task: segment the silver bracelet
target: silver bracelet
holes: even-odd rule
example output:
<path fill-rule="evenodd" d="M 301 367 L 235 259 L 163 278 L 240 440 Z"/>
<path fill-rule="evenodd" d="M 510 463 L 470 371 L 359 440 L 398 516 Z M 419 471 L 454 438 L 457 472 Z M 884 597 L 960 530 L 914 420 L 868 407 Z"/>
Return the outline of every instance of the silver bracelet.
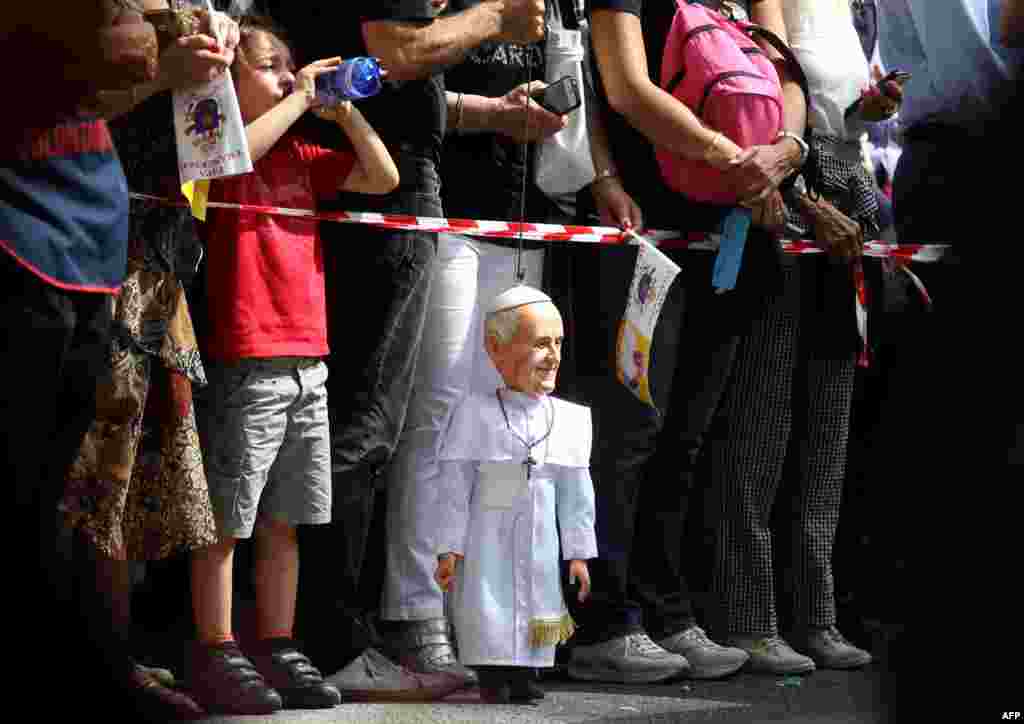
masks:
<path fill-rule="evenodd" d="M 802 167 L 806 162 L 810 150 L 808 144 L 798 135 L 789 131 L 784 130 L 779 132 L 775 140 L 777 142 L 785 138 L 789 138 L 795 141 L 798 145 L 800 149 L 800 158 L 798 167 Z"/>

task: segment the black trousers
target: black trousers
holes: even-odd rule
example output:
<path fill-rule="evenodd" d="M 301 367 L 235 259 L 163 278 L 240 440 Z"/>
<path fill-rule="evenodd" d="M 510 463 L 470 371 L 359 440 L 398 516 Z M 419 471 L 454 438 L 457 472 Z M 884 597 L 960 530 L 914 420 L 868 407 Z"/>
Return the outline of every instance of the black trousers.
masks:
<path fill-rule="evenodd" d="M 7 579 L 14 589 L 4 602 L 5 618 L 16 632 L 25 632 L 25 646 L 18 649 L 18 667 L 25 671 L 52 672 L 55 660 L 77 674 L 62 683 L 61 695 L 47 705 L 69 716 L 81 716 L 95 706 L 94 713 L 127 712 L 131 704 L 121 688 L 130 666 L 126 645 L 112 629 L 109 612 L 94 589 L 75 590 L 70 559 L 58 549 L 58 518 L 56 508 L 68 468 L 95 413 L 95 393 L 98 375 L 107 374 L 111 309 L 108 295 L 65 291 L 45 283 L 0 252 L 0 369 L 4 383 L 0 388 L 0 425 L 11 518 L 3 528 L 6 551 L 10 551 Z"/>
<path fill-rule="evenodd" d="M 600 250 L 598 296 L 595 319 L 577 320 L 577 326 L 598 325 L 603 332 L 605 349 L 591 377 L 589 398 L 595 422 L 592 474 L 595 484 L 599 559 L 591 561 L 592 595 L 585 605 L 572 604 L 579 627 L 576 641 L 585 645 L 644 630 L 659 639 L 690 626 L 695 620 L 687 574 L 691 562 L 683 543 L 698 457 L 731 367 L 739 332 L 732 309 L 735 300 L 715 295 L 710 285 L 713 256 L 683 251 L 674 256 L 683 269 L 668 291 L 653 342 L 651 384 L 660 413 L 641 403 L 614 377 L 614 346 L 635 264 L 635 248 L 611 248 Z"/>

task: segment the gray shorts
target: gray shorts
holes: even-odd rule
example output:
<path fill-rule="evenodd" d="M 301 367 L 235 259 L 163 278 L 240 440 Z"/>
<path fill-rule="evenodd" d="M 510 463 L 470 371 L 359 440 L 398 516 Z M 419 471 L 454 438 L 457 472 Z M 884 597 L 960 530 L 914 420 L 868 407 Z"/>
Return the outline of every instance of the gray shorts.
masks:
<path fill-rule="evenodd" d="M 208 487 L 222 537 L 250 538 L 258 515 L 295 525 L 329 523 L 331 508 L 331 481 L 330 444 L 326 387 L 327 367 L 319 358 L 249 358 L 230 365 L 207 364 L 208 383 L 198 407 Z"/>

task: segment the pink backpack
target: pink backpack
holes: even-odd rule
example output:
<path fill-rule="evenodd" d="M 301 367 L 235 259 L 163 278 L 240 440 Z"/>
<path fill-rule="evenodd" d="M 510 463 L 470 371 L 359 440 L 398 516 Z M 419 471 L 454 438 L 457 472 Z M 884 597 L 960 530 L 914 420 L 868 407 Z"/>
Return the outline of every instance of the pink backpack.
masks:
<path fill-rule="evenodd" d="M 692 110 L 704 124 L 722 133 L 742 148 L 774 143 L 783 126 L 782 91 L 779 77 L 772 62 L 751 38 L 751 34 L 771 35 L 770 42 L 777 47 L 782 42 L 759 26 L 729 18 L 692 0 L 675 0 L 677 8 L 664 48 L 660 81 L 661 87 Z M 738 202 L 738 195 L 727 182 L 723 174 L 704 161 L 693 161 L 663 148 L 656 151 L 662 177 L 670 188 L 694 200 L 729 205 Z"/>

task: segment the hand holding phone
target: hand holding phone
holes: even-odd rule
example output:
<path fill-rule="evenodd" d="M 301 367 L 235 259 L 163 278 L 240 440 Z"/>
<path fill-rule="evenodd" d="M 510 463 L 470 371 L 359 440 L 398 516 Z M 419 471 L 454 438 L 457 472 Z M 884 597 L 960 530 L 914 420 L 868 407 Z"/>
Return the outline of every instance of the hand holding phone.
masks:
<path fill-rule="evenodd" d="M 882 121 L 891 117 L 896 113 L 903 98 L 903 85 L 912 77 L 909 72 L 895 70 L 890 72 L 863 91 L 861 97 L 847 108 L 844 114 L 845 119 L 857 114 L 865 121 L 874 122 Z"/>
<path fill-rule="evenodd" d="M 579 86 L 575 78 L 571 76 L 566 76 L 534 93 L 530 97 L 546 110 L 557 115 L 564 115 L 580 107 L 582 101 Z"/>

